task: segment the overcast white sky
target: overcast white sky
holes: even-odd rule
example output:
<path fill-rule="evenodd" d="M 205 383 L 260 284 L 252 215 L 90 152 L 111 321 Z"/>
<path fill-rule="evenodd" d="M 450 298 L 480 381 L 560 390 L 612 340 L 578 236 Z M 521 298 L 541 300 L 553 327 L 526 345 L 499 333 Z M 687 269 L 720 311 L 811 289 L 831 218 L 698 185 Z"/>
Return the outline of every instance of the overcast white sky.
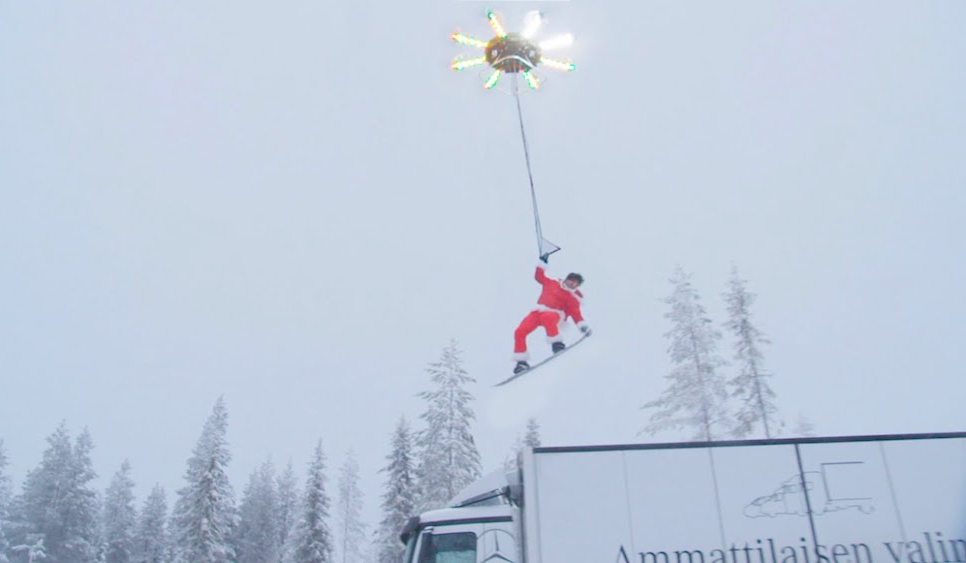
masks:
<path fill-rule="evenodd" d="M 667 369 L 665 304 L 675 264 L 690 271 L 714 320 L 723 322 L 721 297 L 733 262 L 759 297 L 755 318 L 774 344 L 764 352 L 786 420 L 804 412 L 824 435 L 963 430 L 966 195 L 966 2 L 839 1 L 832 3 L 503 2 L 494 4 L 512 30 L 535 5 L 549 18 L 544 33 L 574 32 L 577 73 L 551 75 L 543 90 L 522 100 L 546 236 L 563 247 L 550 261 L 553 274 L 580 271 L 587 277 L 585 313 L 596 334 L 586 345 L 515 385 L 490 388 L 510 370 L 512 329 L 538 296 L 531 274 L 535 253 L 525 169 L 512 97 L 482 90 L 478 76 L 447 69 L 461 49 L 447 38 L 456 29 L 486 37 L 485 4 L 473 2 L 17 2 L 0 0 L 0 425 L 16 485 L 39 462 L 45 438 L 64 419 L 73 434 L 90 427 L 101 486 L 129 457 L 141 500 L 156 481 L 175 491 L 202 426 L 219 394 L 226 398 L 236 493 L 265 458 L 296 463 L 300 476 L 316 439 L 323 438 L 333 476 L 350 446 L 359 454 L 369 518 L 375 518 L 389 436 L 400 414 L 414 421 L 424 407 L 414 395 L 429 385 L 424 369 L 455 336 L 476 384 L 477 437 L 486 470 L 498 466 L 530 415 L 539 419 L 546 445 L 631 442 L 647 419 L 638 406 L 660 394 Z M 535 353 L 546 352 L 542 337 L 534 335 Z"/>

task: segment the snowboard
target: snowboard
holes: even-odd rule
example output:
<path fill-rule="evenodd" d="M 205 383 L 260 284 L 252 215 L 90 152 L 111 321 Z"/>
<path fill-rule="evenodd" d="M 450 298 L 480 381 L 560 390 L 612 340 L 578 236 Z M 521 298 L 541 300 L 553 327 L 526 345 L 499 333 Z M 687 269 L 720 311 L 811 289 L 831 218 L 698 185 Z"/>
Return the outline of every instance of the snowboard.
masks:
<path fill-rule="evenodd" d="M 532 365 L 527 369 L 513 375 L 493 386 L 496 387 L 504 385 L 520 377 L 529 373 L 560 356 L 572 349 L 588 338 L 590 334 L 583 334 L 580 338 L 573 343 L 569 345 L 561 351 L 546 358 Z"/>

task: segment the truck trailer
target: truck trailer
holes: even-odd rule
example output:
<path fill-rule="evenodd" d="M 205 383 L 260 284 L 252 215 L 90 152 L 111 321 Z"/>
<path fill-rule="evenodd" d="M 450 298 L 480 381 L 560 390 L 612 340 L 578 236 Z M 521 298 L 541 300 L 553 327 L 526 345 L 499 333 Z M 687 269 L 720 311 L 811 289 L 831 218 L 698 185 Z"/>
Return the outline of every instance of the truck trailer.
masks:
<path fill-rule="evenodd" d="M 530 448 L 521 451 L 514 469 L 496 471 L 466 488 L 444 509 L 428 511 L 410 518 L 400 536 L 406 547 L 403 563 L 966 563 L 966 432 L 946 433 Z"/>

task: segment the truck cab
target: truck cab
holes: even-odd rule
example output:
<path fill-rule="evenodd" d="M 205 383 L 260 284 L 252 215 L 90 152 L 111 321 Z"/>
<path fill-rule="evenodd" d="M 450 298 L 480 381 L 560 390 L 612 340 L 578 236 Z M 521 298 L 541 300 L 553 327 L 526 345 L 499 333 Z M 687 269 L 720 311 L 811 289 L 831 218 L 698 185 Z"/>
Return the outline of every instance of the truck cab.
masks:
<path fill-rule="evenodd" d="M 510 495 L 511 489 L 503 472 L 495 472 L 469 486 L 452 500 L 449 508 L 428 511 L 409 519 L 400 536 L 406 547 L 403 563 L 495 563 L 520 561 L 516 539 L 518 535 L 519 509 L 514 505 Z"/>

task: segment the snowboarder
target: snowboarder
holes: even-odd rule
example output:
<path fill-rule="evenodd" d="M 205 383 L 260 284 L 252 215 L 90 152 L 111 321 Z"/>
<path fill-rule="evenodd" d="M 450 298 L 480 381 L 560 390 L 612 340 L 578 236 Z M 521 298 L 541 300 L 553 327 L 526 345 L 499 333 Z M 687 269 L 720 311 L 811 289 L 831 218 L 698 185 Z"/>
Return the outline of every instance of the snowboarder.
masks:
<path fill-rule="evenodd" d="M 580 305 L 583 295 L 578 289 L 583 282 L 583 277 L 577 273 L 571 273 L 563 280 L 548 277 L 545 272 L 546 264 L 537 262 L 535 280 L 542 285 L 542 291 L 535 308 L 521 321 L 514 334 L 514 350 L 513 359 L 517 362 L 513 373 L 520 373 L 529 369 L 529 354 L 527 350 L 527 336 L 540 326 L 544 327 L 554 355 L 562 351 L 566 347 L 559 329 L 568 318 L 572 318 L 581 332 L 588 336 L 592 333 L 582 316 Z"/>

